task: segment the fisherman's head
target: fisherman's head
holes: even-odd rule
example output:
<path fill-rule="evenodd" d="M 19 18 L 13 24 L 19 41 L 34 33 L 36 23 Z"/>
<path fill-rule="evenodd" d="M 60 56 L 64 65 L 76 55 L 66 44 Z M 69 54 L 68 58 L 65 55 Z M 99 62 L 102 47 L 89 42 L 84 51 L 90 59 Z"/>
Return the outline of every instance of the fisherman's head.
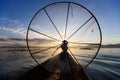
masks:
<path fill-rule="evenodd" d="M 61 41 L 64 43 L 62 44 L 67 44 L 69 43 L 65 40 Z"/>

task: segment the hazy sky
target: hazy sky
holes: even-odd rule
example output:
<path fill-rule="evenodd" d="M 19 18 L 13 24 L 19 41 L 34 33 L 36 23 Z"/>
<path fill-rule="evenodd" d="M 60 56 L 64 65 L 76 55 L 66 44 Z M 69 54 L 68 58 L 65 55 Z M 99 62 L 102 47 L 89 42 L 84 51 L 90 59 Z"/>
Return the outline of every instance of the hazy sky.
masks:
<path fill-rule="evenodd" d="M 0 37 L 6 37 L 25 38 L 26 34 L 26 31 L 28 27 L 30 21 L 35 13 L 41 8 L 50 3 L 61 1 L 70 1 L 78 3 L 82 5 L 87 8 L 94 14 L 98 21 L 102 30 L 103 42 L 104 44 L 119 43 L 120 43 L 120 10 L 120 0 L 0 0 Z"/>

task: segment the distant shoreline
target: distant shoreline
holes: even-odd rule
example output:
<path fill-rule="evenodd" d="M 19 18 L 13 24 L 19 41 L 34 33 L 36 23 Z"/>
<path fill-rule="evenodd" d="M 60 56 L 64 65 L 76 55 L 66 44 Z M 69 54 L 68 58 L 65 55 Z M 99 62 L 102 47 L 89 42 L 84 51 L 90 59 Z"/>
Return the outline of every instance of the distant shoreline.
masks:
<path fill-rule="evenodd" d="M 20 43 L 18 43 L 23 41 L 25 44 L 26 39 L 14 38 L 1 38 L 0 36 L 0 42 L 4 42 L 6 45 L 0 45 L 0 48 L 27 48 L 27 46 Z M 120 48 L 120 43 L 115 43 L 117 44 L 103 44 L 102 43 L 101 48 Z M 35 41 L 41 42 L 41 43 L 45 41 L 49 42 L 50 41 L 51 43 L 51 40 L 41 39 L 35 38 L 28 41 L 32 41 L 37 42 Z M 7 40 L 9 42 L 14 41 L 19 41 L 14 43 L 16 44 L 13 43 L 13 45 L 7 45 L 7 42 L 6 44 Z M 30 46 L 34 48 L 36 47 L 34 46 Z"/>
<path fill-rule="evenodd" d="M 0 48 L 29 48 L 26 46 L 0 46 Z M 101 45 L 101 48 L 120 48 L 120 46 L 113 46 L 109 45 L 111 46 L 107 45 Z M 35 48 L 34 46 L 33 48 Z"/>
<path fill-rule="evenodd" d="M 112 44 L 102 45 L 101 48 L 120 48 L 120 43 L 118 44 Z"/>

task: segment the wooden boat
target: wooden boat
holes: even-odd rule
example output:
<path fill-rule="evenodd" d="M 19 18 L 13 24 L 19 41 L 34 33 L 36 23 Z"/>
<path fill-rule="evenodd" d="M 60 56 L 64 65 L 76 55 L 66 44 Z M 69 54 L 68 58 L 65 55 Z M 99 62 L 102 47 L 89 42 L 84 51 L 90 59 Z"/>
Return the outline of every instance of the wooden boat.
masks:
<path fill-rule="evenodd" d="M 16 78 L 15 80 L 89 80 L 88 76 L 85 74 L 81 66 L 79 66 L 71 56 L 67 53 L 63 54 L 65 53 L 63 52 L 61 53 L 50 59 L 49 59 L 43 63 L 30 70 L 22 75 Z M 66 58 L 64 59 L 61 58 L 64 56 L 66 56 Z M 42 67 L 46 66 L 45 67 L 45 68 Z M 48 71 L 49 70 L 51 71 Z"/>

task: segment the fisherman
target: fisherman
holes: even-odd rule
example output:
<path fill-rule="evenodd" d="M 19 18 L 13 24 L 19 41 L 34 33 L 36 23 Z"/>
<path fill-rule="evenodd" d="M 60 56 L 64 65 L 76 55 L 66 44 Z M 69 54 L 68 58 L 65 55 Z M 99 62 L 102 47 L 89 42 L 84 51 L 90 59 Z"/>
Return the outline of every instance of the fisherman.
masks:
<path fill-rule="evenodd" d="M 68 54 L 67 49 L 68 51 L 68 45 L 67 47 L 68 42 L 65 40 L 63 41 L 62 42 L 62 43 L 60 47 L 61 47 L 63 51 L 62 51 L 60 56 L 60 60 L 62 60 L 66 61 L 66 58 Z"/>
<path fill-rule="evenodd" d="M 65 40 L 61 42 L 63 42 L 61 45 L 62 50 L 65 52 L 67 52 L 68 48 L 67 44 L 69 43 Z"/>

